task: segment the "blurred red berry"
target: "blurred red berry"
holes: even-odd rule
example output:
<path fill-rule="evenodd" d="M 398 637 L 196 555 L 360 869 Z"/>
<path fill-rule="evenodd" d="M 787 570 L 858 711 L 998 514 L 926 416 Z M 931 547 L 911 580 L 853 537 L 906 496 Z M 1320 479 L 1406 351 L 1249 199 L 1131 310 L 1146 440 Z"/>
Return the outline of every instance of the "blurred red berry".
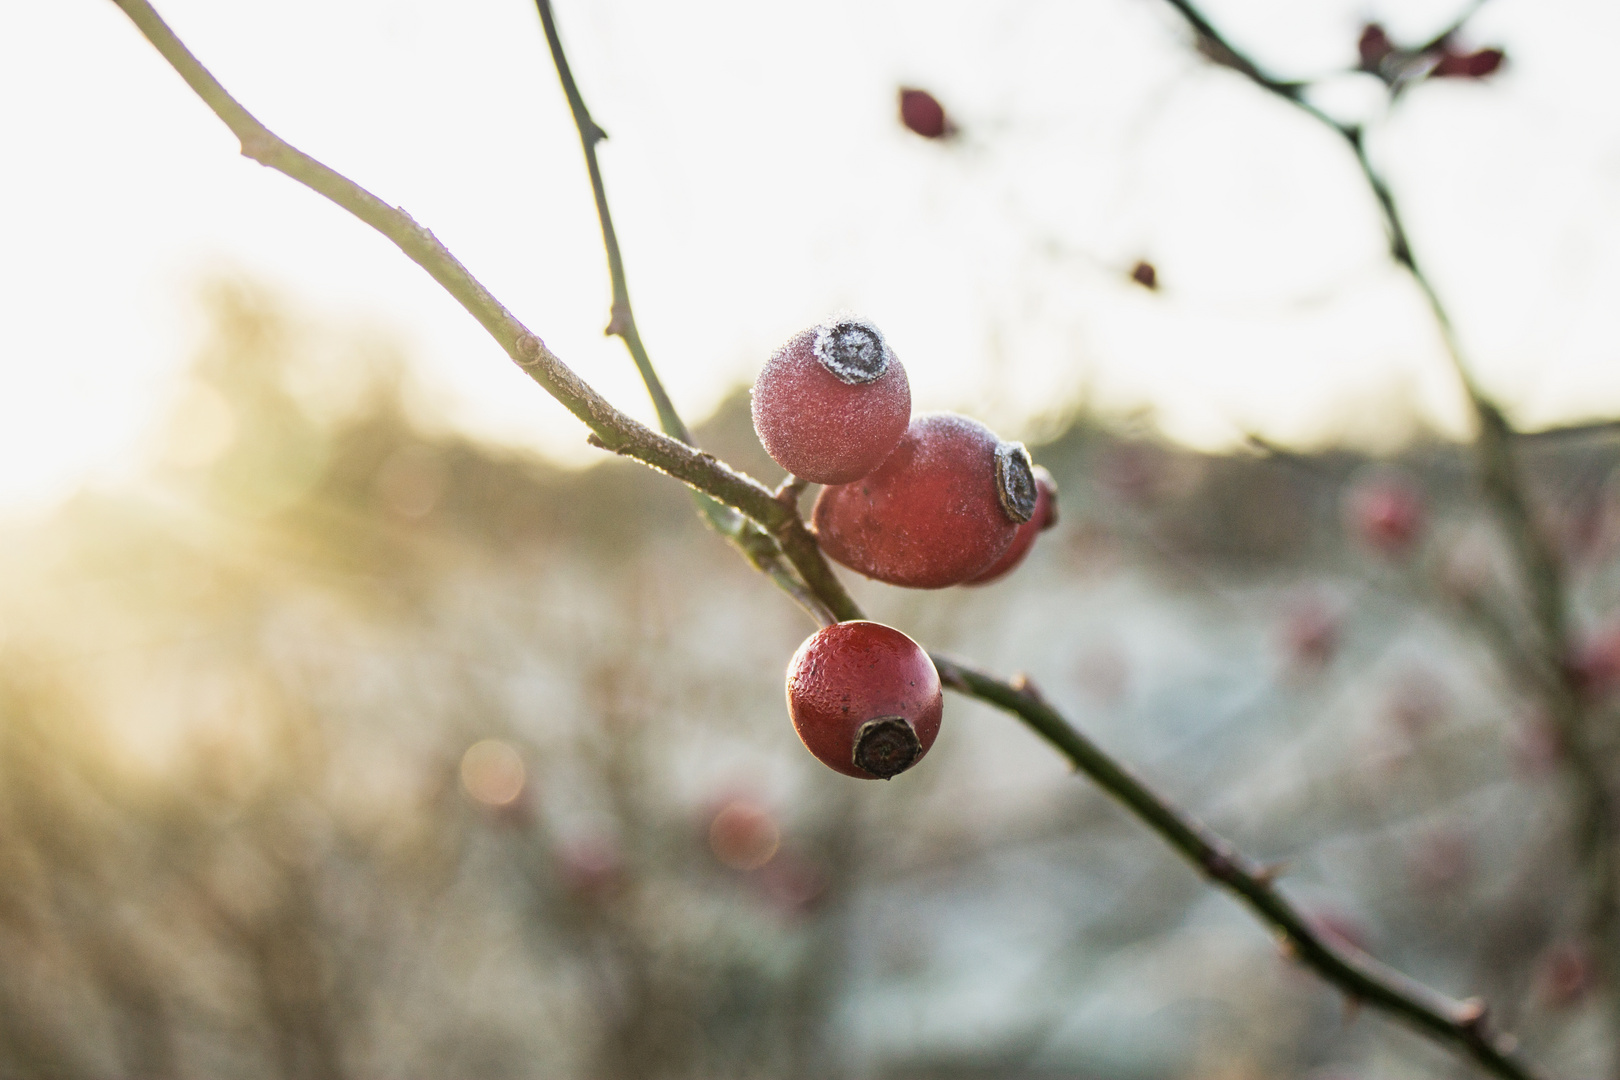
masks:
<path fill-rule="evenodd" d="M 1499 70 L 1505 59 L 1505 53 L 1500 48 L 1488 48 L 1465 54 L 1454 53 L 1448 49 L 1442 52 L 1437 62 L 1430 72 L 1431 77 L 1485 78 Z"/>
<path fill-rule="evenodd" d="M 565 888 L 577 896 L 590 899 L 599 899 L 616 891 L 623 881 L 623 866 L 617 847 L 610 841 L 599 839 L 569 841 L 560 845 L 554 856 L 557 872 Z"/>
<path fill-rule="evenodd" d="M 1537 965 L 1537 981 L 1548 1002 L 1555 1007 L 1567 1007 L 1578 1002 L 1592 985 L 1594 973 L 1592 963 L 1585 950 L 1576 945 L 1566 943 L 1549 948 Z"/>
<path fill-rule="evenodd" d="M 828 884 L 826 875 L 818 866 L 801 856 L 784 852 L 760 870 L 756 878 L 757 885 L 767 901 L 785 916 L 795 917 L 805 915 L 814 909 L 825 894 Z"/>
<path fill-rule="evenodd" d="M 766 865 L 776 853 L 780 843 L 780 830 L 774 818 L 766 808 L 749 800 L 734 799 L 723 805 L 711 820 L 709 832 L 710 847 L 718 861 L 731 869 L 752 870 Z"/>
<path fill-rule="evenodd" d="M 1363 480 L 1353 486 L 1346 497 L 1346 509 L 1349 527 L 1364 542 L 1382 553 L 1393 556 L 1405 554 L 1419 537 L 1425 523 L 1424 500 L 1421 492 L 1413 482 L 1398 474 L 1385 474 Z"/>
<path fill-rule="evenodd" d="M 1340 620 L 1335 612 L 1318 599 L 1312 598 L 1296 602 L 1286 614 L 1284 628 L 1284 642 L 1290 657 L 1295 664 L 1305 667 L 1320 668 L 1330 662 L 1338 647 L 1341 631 Z"/>
<path fill-rule="evenodd" d="M 903 87 L 899 89 L 899 114 L 901 122 L 907 129 L 920 136 L 931 139 L 939 139 L 954 133 L 954 127 L 940 102 L 930 93 L 922 89 Z"/>
<path fill-rule="evenodd" d="M 1381 25 L 1376 23 L 1370 23 L 1364 26 L 1358 42 L 1358 49 L 1360 60 L 1360 70 L 1373 73 L 1379 73 L 1381 63 L 1394 52 L 1394 47 Z"/>
<path fill-rule="evenodd" d="M 1568 666 L 1569 678 L 1583 691 L 1596 695 L 1608 693 L 1620 684 L 1620 624 L 1612 624 L 1593 633 L 1577 645 Z"/>
<path fill-rule="evenodd" d="M 1157 290 L 1158 284 L 1156 269 L 1153 264 L 1142 259 L 1134 265 L 1130 273 L 1131 280 L 1149 290 Z"/>

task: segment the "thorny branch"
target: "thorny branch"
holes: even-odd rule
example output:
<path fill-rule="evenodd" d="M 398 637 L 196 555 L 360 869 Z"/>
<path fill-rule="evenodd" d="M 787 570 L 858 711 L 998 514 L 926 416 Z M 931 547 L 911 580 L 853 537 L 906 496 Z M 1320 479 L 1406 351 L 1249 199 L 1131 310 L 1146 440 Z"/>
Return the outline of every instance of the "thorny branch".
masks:
<path fill-rule="evenodd" d="M 800 485 L 791 481 L 777 492 L 678 439 L 652 431 L 615 408 L 583 381 L 507 310 L 429 232 L 410 217 L 274 135 L 241 106 L 191 54 L 145 0 L 114 0 L 162 55 L 240 140 L 243 154 L 312 188 L 388 237 L 467 309 L 518 365 L 589 428 L 591 443 L 661 470 L 747 516 L 773 539 L 805 584 L 839 620 L 863 617 L 824 559 L 793 504 Z M 1511 1037 L 1488 1034 L 1482 1005 L 1454 1001 L 1358 953 L 1324 940 L 1274 887 L 1269 874 L 1149 788 L 1069 724 L 1024 680 L 1004 682 L 943 657 L 934 657 L 944 683 L 955 691 L 986 701 L 1020 718 L 1190 861 L 1249 905 L 1258 917 L 1277 930 L 1302 961 L 1349 994 L 1412 1024 L 1416 1029 L 1471 1056 L 1489 1071 L 1508 1080 L 1535 1080 L 1538 1074 L 1514 1056 Z M 554 30 L 548 31 L 556 59 L 565 71 Z M 576 117 L 588 117 L 579 101 Z"/>
<path fill-rule="evenodd" d="M 1617 825 L 1614 799 L 1595 750 L 1587 712 L 1569 660 L 1571 640 L 1564 575 L 1548 531 L 1537 521 L 1516 446 L 1519 437 L 1501 408 L 1475 381 L 1446 307 L 1415 253 L 1390 186 L 1369 157 L 1363 128 L 1338 122 L 1311 104 L 1305 95 L 1311 84 L 1275 80 L 1212 25 L 1191 0 L 1167 0 L 1191 26 L 1199 51 L 1308 113 L 1345 139 L 1380 210 L 1393 260 L 1407 272 L 1424 296 L 1476 421 L 1474 450 L 1483 491 L 1501 523 L 1523 579 L 1534 636 L 1527 651 L 1494 634 L 1510 669 L 1527 676 L 1559 732 L 1578 807 L 1577 848 L 1589 871 L 1588 926 L 1610 984 L 1620 983 L 1620 869 L 1616 864 Z M 1420 53 L 1439 47 L 1478 11 L 1486 0 L 1471 0 L 1451 24 L 1415 50 Z M 1616 1042 L 1620 1048 L 1620 1016 L 1615 1016 Z"/>

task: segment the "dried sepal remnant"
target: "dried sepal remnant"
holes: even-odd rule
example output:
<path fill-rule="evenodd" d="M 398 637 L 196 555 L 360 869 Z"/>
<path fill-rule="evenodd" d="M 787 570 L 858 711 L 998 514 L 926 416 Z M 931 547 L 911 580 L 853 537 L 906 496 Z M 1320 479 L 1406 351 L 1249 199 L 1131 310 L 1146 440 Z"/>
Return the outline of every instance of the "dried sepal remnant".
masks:
<path fill-rule="evenodd" d="M 924 756 L 937 737 L 943 710 L 942 689 L 938 673 L 926 652 L 902 632 L 878 623 L 858 620 L 825 626 L 805 641 L 788 664 L 786 690 L 790 718 L 803 744 L 823 763 L 842 774 L 863 779 L 888 779 L 908 769 Z"/>
<path fill-rule="evenodd" d="M 963 584 L 970 585 L 988 584 L 1008 574 L 1022 562 L 1032 548 L 1041 533 L 1053 527 L 1058 521 L 1057 488 L 1051 474 L 1041 466 L 1035 466 L 1033 472 L 1037 493 L 1035 507 L 1029 519 L 1019 526 L 1011 546 L 991 565 Z"/>
<path fill-rule="evenodd" d="M 855 481 L 823 489 L 815 505 L 812 518 L 822 550 L 832 559 L 875 580 L 913 588 L 941 588 L 963 583 L 982 572 L 1011 546 L 1019 525 L 1003 504 L 1007 489 L 998 477 L 998 450 L 1003 444 L 983 423 L 952 413 L 934 413 L 916 417 L 895 449 L 877 470 Z M 1027 465 L 1027 457 L 1010 452 L 1001 456 L 1009 463 L 1005 473 L 1015 476 Z"/>
<path fill-rule="evenodd" d="M 863 320 L 845 319 L 816 327 L 812 350 L 816 359 L 843 382 L 852 385 L 874 382 L 887 371 L 892 355 L 882 335 L 874 325 Z"/>
<path fill-rule="evenodd" d="M 1002 442 L 995 449 L 995 472 L 997 496 L 1004 512 L 1019 525 L 1029 521 L 1035 510 L 1037 499 L 1037 486 L 1029 453 L 1022 443 Z"/>
<path fill-rule="evenodd" d="M 921 744 L 912 726 L 904 717 L 892 716 L 867 721 L 857 733 L 852 760 L 857 767 L 882 779 L 889 779 L 911 767 L 922 753 Z"/>
<path fill-rule="evenodd" d="M 838 484 L 857 479 L 877 468 L 904 434 L 911 412 L 910 391 L 905 369 L 876 327 L 864 320 L 845 316 L 799 332 L 768 359 L 752 391 L 752 415 L 757 436 L 772 459 L 793 475 L 820 484 Z"/>

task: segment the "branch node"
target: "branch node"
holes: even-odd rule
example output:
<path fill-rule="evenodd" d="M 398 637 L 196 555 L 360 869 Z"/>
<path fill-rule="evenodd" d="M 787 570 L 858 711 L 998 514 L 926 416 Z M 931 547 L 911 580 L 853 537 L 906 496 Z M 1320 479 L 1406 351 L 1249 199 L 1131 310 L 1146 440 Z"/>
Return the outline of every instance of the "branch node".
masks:
<path fill-rule="evenodd" d="M 531 333 L 518 336 L 515 345 L 518 365 L 525 367 L 533 367 L 539 364 L 549 350 L 538 336 Z"/>
<path fill-rule="evenodd" d="M 1220 848 L 1211 848 L 1199 856 L 1200 865 L 1207 875 L 1217 880 L 1226 881 L 1233 877 L 1236 869 L 1236 864 L 1231 852 Z"/>
<path fill-rule="evenodd" d="M 604 336 L 617 336 L 623 338 L 627 336 L 633 327 L 633 316 L 627 304 L 615 300 L 612 306 L 608 324 L 604 330 Z"/>
<path fill-rule="evenodd" d="M 1009 682 L 1011 688 L 1029 701 L 1043 707 L 1049 707 L 1048 701 L 1027 673 L 1019 672 L 1013 675 Z"/>
<path fill-rule="evenodd" d="M 587 444 L 598 449 L 608 450 L 612 449 L 593 431 L 587 433 L 586 440 Z"/>
<path fill-rule="evenodd" d="M 1479 1033 L 1483 1031 L 1488 1014 L 1488 1010 L 1484 1001 L 1476 996 L 1461 1002 L 1457 1011 L 1456 1020 L 1460 1027 L 1472 1033 Z"/>
<path fill-rule="evenodd" d="M 279 140 L 263 127 L 256 127 L 240 138 L 240 154 L 263 165 L 269 165 L 268 159 L 275 153 L 279 146 Z"/>
<path fill-rule="evenodd" d="M 773 493 L 774 497 L 781 503 L 797 512 L 798 500 L 808 485 L 809 481 L 789 474 L 778 486 Z"/>

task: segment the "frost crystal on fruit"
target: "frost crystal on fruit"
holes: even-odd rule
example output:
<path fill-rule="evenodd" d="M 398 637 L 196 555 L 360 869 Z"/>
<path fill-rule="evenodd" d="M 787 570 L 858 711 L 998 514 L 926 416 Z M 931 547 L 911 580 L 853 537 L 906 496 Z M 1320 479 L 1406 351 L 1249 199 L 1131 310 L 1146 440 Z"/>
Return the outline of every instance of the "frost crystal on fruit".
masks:
<path fill-rule="evenodd" d="M 836 317 L 798 333 L 768 359 L 755 382 L 752 394 L 752 418 L 762 446 L 775 461 L 794 476 L 816 483 L 839 484 L 858 479 L 878 467 L 904 434 L 910 415 L 910 391 L 904 367 L 875 326 L 861 318 Z"/>
<path fill-rule="evenodd" d="M 871 324 L 861 320 L 844 320 L 818 327 L 813 347 L 814 356 L 842 382 L 852 385 L 877 381 L 888 368 L 890 354 L 880 332 Z"/>

